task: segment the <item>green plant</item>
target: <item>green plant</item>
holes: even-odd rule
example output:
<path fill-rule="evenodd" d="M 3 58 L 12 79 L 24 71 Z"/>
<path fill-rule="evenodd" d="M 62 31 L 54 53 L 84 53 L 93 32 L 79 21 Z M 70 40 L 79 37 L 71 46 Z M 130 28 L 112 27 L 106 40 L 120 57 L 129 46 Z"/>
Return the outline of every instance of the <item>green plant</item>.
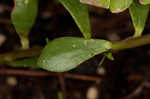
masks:
<path fill-rule="evenodd" d="M 35 65 L 39 66 L 34 68 L 42 68 L 49 71 L 60 72 L 62 72 L 70 70 L 76 67 L 83 62 L 89 59 L 98 54 L 100 54 L 106 52 L 105 55 L 109 59 L 113 60 L 113 58 L 111 54 L 113 51 L 118 51 L 126 49 L 133 48 L 148 44 L 150 43 L 150 34 L 149 34 L 142 36 L 142 33 L 144 29 L 147 17 L 148 17 L 150 0 L 80 0 L 82 1 L 76 0 L 59 0 L 62 5 L 67 9 L 75 21 L 75 22 L 79 28 L 84 37 L 83 38 L 73 37 L 64 37 L 58 38 L 52 41 L 48 41 L 46 46 L 44 49 L 37 47 L 33 48 L 29 48 L 29 45 L 28 36 L 37 15 L 38 7 L 38 0 L 14 0 L 15 4 L 15 6 L 12 12 L 11 17 L 12 21 L 17 33 L 20 36 L 22 47 L 19 51 L 15 51 L 8 53 L 1 54 L 0 57 L 4 57 L 0 61 L 2 63 L 7 63 L 14 66 L 25 66 L 23 67 L 30 66 L 35 66 Z M 127 9 L 129 8 L 130 13 L 131 17 L 135 30 L 134 35 L 126 40 L 124 40 L 114 43 L 111 42 L 106 40 L 98 39 L 91 38 L 91 31 L 87 5 L 84 4 L 89 4 L 94 6 L 103 7 L 109 9 L 113 13 L 117 13 L 122 12 Z M 24 58 L 26 59 L 21 59 Z"/>

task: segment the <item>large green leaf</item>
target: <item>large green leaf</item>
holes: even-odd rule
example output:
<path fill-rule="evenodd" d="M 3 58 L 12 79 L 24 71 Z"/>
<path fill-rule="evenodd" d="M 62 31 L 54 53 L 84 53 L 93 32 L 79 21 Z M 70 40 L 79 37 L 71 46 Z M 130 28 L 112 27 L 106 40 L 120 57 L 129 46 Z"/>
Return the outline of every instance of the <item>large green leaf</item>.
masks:
<path fill-rule="evenodd" d="M 146 5 L 146 4 L 150 4 L 150 0 L 139 0 L 141 4 Z"/>
<path fill-rule="evenodd" d="M 11 16 L 12 22 L 17 32 L 17 33 L 21 34 L 20 33 L 25 35 L 29 35 L 27 34 L 29 33 L 31 28 L 32 28 L 33 23 L 34 24 L 35 19 L 37 15 L 38 4 L 38 0 L 14 0 L 15 5 L 13 11 L 12 10 Z"/>
<path fill-rule="evenodd" d="M 138 37 L 141 36 L 142 32 L 143 32 L 146 21 L 149 11 L 149 6 L 138 4 L 140 3 L 136 0 L 134 0 L 133 4 L 130 6 L 130 13 L 132 20 L 135 30 L 134 37 Z"/>
<path fill-rule="evenodd" d="M 80 2 L 91 5 L 99 7 L 109 8 L 110 0 L 80 0 Z"/>
<path fill-rule="evenodd" d="M 51 71 L 58 72 L 62 72 L 70 70 L 76 67 L 83 62 L 91 58 L 96 55 L 104 52 L 109 50 L 110 49 L 112 45 L 109 41 L 96 39 L 89 39 L 81 38 L 67 37 L 64 37 L 56 39 L 55 40 L 47 44 L 38 60 L 38 65 L 42 68 Z"/>
<path fill-rule="evenodd" d="M 127 7 L 128 9 L 131 4 L 132 4 L 133 0 L 110 0 L 110 8 L 111 12 L 116 13 L 122 12 L 123 11 L 127 9 Z"/>
<path fill-rule="evenodd" d="M 85 38 L 91 38 L 91 31 L 89 19 L 88 10 L 87 6 L 79 2 L 79 0 L 60 0 L 60 1 L 63 5 L 70 13 L 75 21 L 77 25 L 81 31 Z"/>

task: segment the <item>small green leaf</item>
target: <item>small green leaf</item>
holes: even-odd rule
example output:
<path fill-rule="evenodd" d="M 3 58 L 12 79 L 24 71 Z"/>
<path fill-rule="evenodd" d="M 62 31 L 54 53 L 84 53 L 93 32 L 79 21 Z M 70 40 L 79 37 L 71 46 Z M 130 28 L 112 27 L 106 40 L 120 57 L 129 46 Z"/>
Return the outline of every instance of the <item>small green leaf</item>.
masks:
<path fill-rule="evenodd" d="M 144 5 L 150 4 L 150 0 L 139 0 L 140 3 Z"/>
<path fill-rule="evenodd" d="M 109 8 L 110 0 L 80 0 L 80 2 L 94 6 L 100 7 Z"/>
<path fill-rule="evenodd" d="M 133 0 L 110 0 L 110 9 L 112 13 L 118 13 L 123 11 L 127 9 L 127 7 L 128 9 L 131 4 L 132 4 Z"/>
<path fill-rule="evenodd" d="M 11 14 L 11 19 L 13 24 L 15 28 L 17 33 L 26 35 L 27 36 L 30 31 L 30 29 L 31 29 L 33 25 L 37 15 L 38 5 L 38 0 L 14 0 L 15 5 L 13 10 Z"/>
<path fill-rule="evenodd" d="M 102 53 L 111 49 L 112 43 L 108 42 L 110 41 L 95 39 L 87 39 L 83 38 L 67 37 L 62 37 L 64 38 L 59 38 L 47 44 L 47 45 L 43 50 L 41 55 L 38 60 L 38 63 L 39 67 L 40 67 L 47 70 L 57 72 L 62 72 L 67 71 L 73 69 L 79 65 L 80 64 L 98 54 Z"/>
<path fill-rule="evenodd" d="M 10 62 L 9 64 L 13 66 L 14 67 L 36 67 L 37 69 L 37 59 L 39 58 L 37 58 L 33 57 L 35 58 L 30 58 L 18 60 Z"/>
<path fill-rule="evenodd" d="M 86 39 L 87 38 L 91 38 L 91 31 L 89 19 L 88 10 L 87 6 L 79 2 L 79 0 L 60 0 L 60 1 L 63 5 L 69 12 L 72 16 L 80 30 Z"/>
<path fill-rule="evenodd" d="M 131 5 L 129 9 L 130 11 L 131 18 L 135 29 L 134 37 L 138 37 L 141 36 L 142 33 L 144 29 L 147 17 L 148 17 L 149 10 L 149 6 L 145 5 L 138 4 L 140 3 L 136 0 L 134 0 L 133 4 Z"/>
<path fill-rule="evenodd" d="M 112 53 L 107 53 L 106 56 L 109 60 L 114 60 L 114 57 L 113 57 Z"/>

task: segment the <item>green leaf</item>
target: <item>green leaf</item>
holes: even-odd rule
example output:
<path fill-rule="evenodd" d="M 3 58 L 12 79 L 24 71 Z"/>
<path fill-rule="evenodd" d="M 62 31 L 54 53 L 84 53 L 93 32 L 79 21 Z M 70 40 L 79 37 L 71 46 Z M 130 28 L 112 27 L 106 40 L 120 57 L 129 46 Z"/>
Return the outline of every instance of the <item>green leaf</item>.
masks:
<path fill-rule="evenodd" d="M 131 4 L 132 4 L 133 0 L 111 0 L 110 3 L 110 9 L 112 13 L 118 13 L 123 11 L 127 9 L 127 7 L 128 9 Z"/>
<path fill-rule="evenodd" d="M 13 61 L 8 64 L 12 65 L 14 67 L 36 67 L 37 69 L 37 59 L 39 58 L 33 57 L 35 58 L 30 58 L 18 60 Z"/>
<path fill-rule="evenodd" d="M 113 58 L 112 52 L 111 54 L 110 52 L 106 54 L 107 59 L 112 60 L 114 60 L 114 56 Z"/>
<path fill-rule="evenodd" d="M 28 35 L 29 32 L 33 25 L 37 15 L 38 5 L 38 0 L 14 0 L 15 5 L 11 14 L 11 19 L 13 24 L 15 28 L 17 33 L 21 34 Z"/>
<path fill-rule="evenodd" d="M 63 99 L 63 95 L 61 91 L 60 91 L 56 94 L 58 95 L 58 99 Z"/>
<path fill-rule="evenodd" d="M 140 3 L 144 5 L 150 4 L 150 0 L 139 0 Z"/>
<path fill-rule="evenodd" d="M 63 5 L 69 12 L 75 21 L 80 30 L 86 39 L 87 38 L 91 38 L 91 31 L 89 19 L 88 10 L 87 6 L 79 2 L 79 0 L 60 0 L 60 1 Z"/>
<path fill-rule="evenodd" d="M 110 2 L 110 0 L 80 0 L 80 2 L 91 5 L 99 7 L 109 8 Z"/>
<path fill-rule="evenodd" d="M 148 17 L 149 10 L 149 6 L 145 5 L 138 4 L 140 3 L 136 0 L 135 0 L 131 6 L 130 7 L 130 13 L 131 17 L 135 30 L 134 37 L 138 37 L 141 36 L 142 33 L 144 29 L 147 17 Z"/>
<path fill-rule="evenodd" d="M 67 37 L 63 37 L 61 38 L 55 39 L 55 40 L 47 44 L 47 45 L 43 50 L 41 55 L 38 60 L 38 65 L 42 68 L 51 71 L 58 72 L 62 72 L 67 71 L 73 69 L 79 65 L 80 64 L 98 54 L 102 53 L 111 49 L 112 43 L 108 42 L 110 41 L 95 39 L 87 39 L 83 38 Z"/>

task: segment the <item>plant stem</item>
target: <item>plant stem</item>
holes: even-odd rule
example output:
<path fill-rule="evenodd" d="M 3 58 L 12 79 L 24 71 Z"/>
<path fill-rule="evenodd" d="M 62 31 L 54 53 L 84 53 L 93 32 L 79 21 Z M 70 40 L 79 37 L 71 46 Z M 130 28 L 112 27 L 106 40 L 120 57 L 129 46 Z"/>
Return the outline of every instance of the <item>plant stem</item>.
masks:
<path fill-rule="evenodd" d="M 33 47 L 35 48 L 25 49 L 27 50 L 16 51 L 4 53 L 0 54 L 0 63 L 8 62 L 21 58 L 28 57 L 32 57 L 39 56 L 42 50 L 42 48 L 38 47 Z"/>
<path fill-rule="evenodd" d="M 42 48 L 40 47 L 33 47 L 35 48 L 25 49 L 27 50 L 14 51 L 0 54 L 0 63 L 10 62 L 11 61 L 22 58 L 29 57 L 35 57 L 40 55 L 42 50 Z M 146 34 L 148 35 L 145 35 L 141 37 L 135 38 L 131 38 L 127 40 L 125 40 L 118 42 L 112 44 L 112 49 L 113 51 L 117 51 L 126 49 L 133 48 L 141 46 L 148 44 L 150 44 L 150 34 Z"/>
<path fill-rule="evenodd" d="M 98 66 L 101 67 L 103 63 L 106 58 L 106 54 L 105 53 L 101 60 Z"/>
<path fill-rule="evenodd" d="M 21 48 L 24 50 L 29 48 L 29 40 L 27 36 L 23 35 L 19 34 L 21 35 L 19 35 L 21 44 Z"/>
<path fill-rule="evenodd" d="M 136 38 L 131 38 L 127 40 L 120 41 L 120 42 L 113 43 L 112 48 L 112 50 L 117 51 L 131 48 L 134 48 L 148 44 L 150 44 L 150 34 L 149 34 Z"/>

